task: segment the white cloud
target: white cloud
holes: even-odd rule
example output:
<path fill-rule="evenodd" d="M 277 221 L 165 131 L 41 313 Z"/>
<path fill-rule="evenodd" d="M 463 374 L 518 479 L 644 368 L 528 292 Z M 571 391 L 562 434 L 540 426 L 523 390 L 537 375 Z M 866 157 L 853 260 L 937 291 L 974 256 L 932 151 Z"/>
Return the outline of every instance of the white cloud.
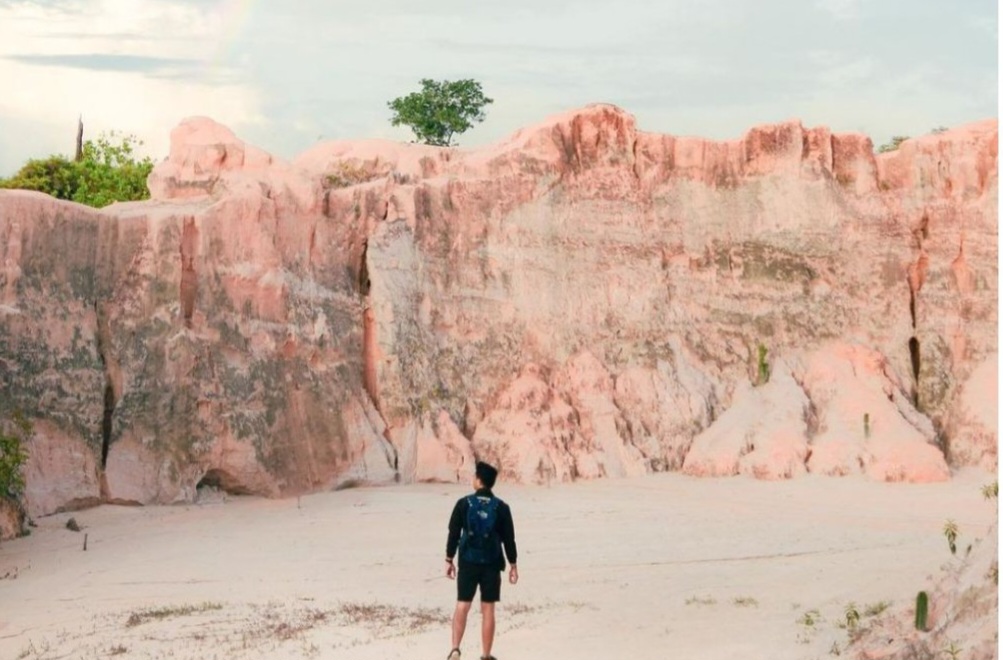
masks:
<path fill-rule="evenodd" d="M 100 0 L 88 3 L 62 4 L 57 8 L 35 4 L 0 7 L 0 80 L 19 81 L 7 86 L 0 100 L 0 116 L 12 124 L 31 125 L 58 135 L 73 135 L 78 115 L 83 115 L 88 137 L 107 129 L 137 134 L 146 144 L 144 151 L 157 158 L 167 153 L 170 128 L 188 115 L 208 115 L 237 129 L 263 121 L 259 92 L 213 62 L 219 31 L 219 18 L 188 5 L 166 2 L 136 2 L 132 0 Z M 124 55 L 138 60 L 182 62 L 186 68 L 172 77 L 164 72 L 105 70 L 100 67 L 73 66 L 74 58 L 97 54 L 109 59 Z M 0 154 L 0 174 L 14 170 L 26 158 L 48 155 L 51 140 L 38 140 L 39 148 L 32 148 L 30 135 L 9 138 L 9 142 L 25 142 L 26 152 Z M 54 58 L 51 65 L 31 64 L 30 55 Z M 159 39 L 158 35 L 185 35 Z"/>
<path fill-rule="evenodd" d="M 862 0 L 815 0 L 815 6 L 819 9 L 829 14 L 839 20 L 852 20 L 859 19 L 862 14 Z"/>
<path fill-rule="evenodd" d="M 613 102 L 636 115 L 641 130 L 722 138 L 738 137 L 754 124 L 796 117 L 842 130 L 864 130 L 880 141 L 880 133 L 908 123 L 953 125 L 997 114 L 996 11 L 987 2 L 961 10 L 941 0 L 760 0 L 621 0 L 507 0 L 503 3 L 471 3 L 467 0 L 384 0 L 374 3 L 331 3 L 327 0 L 25 0 L 0 0 L 0 168 L 0 176 L 28 157 L 48 154 L 54 141 L 70 150 L 77 113 L 83 111 L 90 135 L 103 128 L 127 129 L 147 140 L 154 155 L 164 154 L 170 129 L 185 115 L 208 115 L 234 129 L 242 137 L 280 156 L 292 156 L 321 138 L 411 137 L 406 128 L 390 126 L 386 101 L 417 88 L 419 78 L 476 78 L 495 101 L 484 122 L 459 139 L 466 148 L 501 139 L 552 114 L 599 101 Z"/>

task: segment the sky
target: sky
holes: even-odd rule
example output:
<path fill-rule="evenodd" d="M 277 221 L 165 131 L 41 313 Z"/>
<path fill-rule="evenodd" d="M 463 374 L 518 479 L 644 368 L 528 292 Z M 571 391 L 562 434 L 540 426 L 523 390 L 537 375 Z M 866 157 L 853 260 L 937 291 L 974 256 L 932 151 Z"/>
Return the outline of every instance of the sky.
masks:
<path fill-rule="evenodd" d="M 493 100 L 484 122 L 458 138 L 461 148 L 494 142 L 552 115 L 596 102 L 614 103 L 636 116 L 639 130 L 720 139 L 738 139 L 753 125 L 799 118 L 806 126 L 826 125 L 838 132 L 863 132 L 880 145 L 895 135 L 916 135 L 998 115 L 998 13 L 996 0 L 507 0 L 500 2 L 449 0 L 0 0 L 0 176 L 12 174 L 26 159 L 73 151 L 78 115 L 83 117 L 87 138 L 111 129 L 133 134 L 144 140 L 143 152 L 159 160 L 167 154 L 170 130 L 187 116 L 206 115 L 232 128 L 243 139 L 287 159 L 322 140 L 378 137 L 411 141 L 407 127 L 391 127 L 387 101 L 419 89 L 419 79 L 476 79 Z"/>

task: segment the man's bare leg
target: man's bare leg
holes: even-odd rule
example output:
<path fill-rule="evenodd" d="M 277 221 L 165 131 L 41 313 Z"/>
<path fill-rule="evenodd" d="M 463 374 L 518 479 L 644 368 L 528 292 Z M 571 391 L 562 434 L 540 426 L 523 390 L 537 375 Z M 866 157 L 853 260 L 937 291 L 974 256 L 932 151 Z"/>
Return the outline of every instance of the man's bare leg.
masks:
<path fill-rule="evenodd" d="M 482 640 L 483 652 L 482 657 L 486 658 L 491 656 L 491 653 L 495 631 L 495 602 L 487 603 L 481 602 L 482 622 Z"/>
<path fill-rule="evenodd" d="M 467 621 L 468 614 L 473 603 L 469 602 L 457 601 L 452 623 L 452 648 L 459 648 L 463 638 Z"/>

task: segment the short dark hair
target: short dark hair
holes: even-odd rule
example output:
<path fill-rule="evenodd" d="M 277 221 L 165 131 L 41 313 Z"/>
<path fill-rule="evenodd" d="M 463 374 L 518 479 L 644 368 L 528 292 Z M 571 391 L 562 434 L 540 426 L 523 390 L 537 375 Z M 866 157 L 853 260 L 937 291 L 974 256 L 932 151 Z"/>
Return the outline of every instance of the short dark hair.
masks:
<path fill-rule="evenodd" d="M 498 470 L 490 464 L 484 462 L 478 461 L 475 467 L 475 474 L 485 488 L 489 489 L 493 488 L 497 478 Z"/>

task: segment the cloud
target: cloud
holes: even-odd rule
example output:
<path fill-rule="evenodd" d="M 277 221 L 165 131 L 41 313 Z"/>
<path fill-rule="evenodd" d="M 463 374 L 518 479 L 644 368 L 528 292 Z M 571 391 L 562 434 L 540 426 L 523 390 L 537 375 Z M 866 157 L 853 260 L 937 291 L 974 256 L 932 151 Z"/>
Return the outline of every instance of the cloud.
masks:
<path fill-rule="evenodd" d="M 264 123 L 262 95 L 242 71 L 215 60 L 219 18 L 196 5 L 170 0 L 139 2 L 132 0 L 82 0 L 78 2 L 15 2 L 0 0 L 0 80 L 20 82 L 8 85 L 0 99 L 0 133 L 23 128 L 23 133 L 9 136 L 0 155 L 0 176 L 16 170 L 27 158 L 47 156 L 56 144 L 64 154 L 72 148 L 72 142 L 49 137 L 73 134 L 77 116 L 82 114 L 88 138 L 110 129 L 137 135 L 145 144 L 142 152 L 157 158 L 166 155 L 170 129 L 188 115 L 208 115 L 238 130 Z M 123 35 L 148 35 L 154 38 L 133 39 Z"/>
<path fill-rule="evenodd" d="M 861 18 L 862 12 L 861 0 L 815 0 L 815 7 L 835 18 L 841 21 L 855 20 Z"/>
<path fill-rule="evenodd" d="M 100 53 L 90 53 L 86 54 L 26 55 L 9 55 L 4 58 L 29 65 L 71 68 L 98 71 L 109 71 L 139 73 L 156 73 L 175 72 L 179 70 L 197 70 L 199 61 L 180 59 L 133 55 L 123 55 Z"/>
<path fill-rule="evenodd" d="M 486 121 L 460 138 L 465 148 L 503 138 L 554 113 L 600 101 L 613 102 L 636 115 L 641 130 L 722 138 L 738 137 L 753 124 L 799 117 L 810 123 L 871 133 L 877 143 L 886 131 L 903 132 L 973 120 L 997 114 L 996 9 L 986 0 L 957 7 L 939 0 L 765 0 L 755 4 L 744 0 L 520 0 L 472 4 L 466 0 L 384 0 L 379 3 L 341 3 L 333 12 L 329 0 L 280 3 L 263 0 L 0 0 L 0 80 L 8 81 L 0 98 L 0 133 L 26 126 L 70 134 L 82 110 L 90 132 L 105 127 L 136 132 L 160 156 L 169 131 L 184 115 L 207 114 L 278 156 L 291 156 L 322 138 L 411 137 L 406 128 L 390 127 L 387 101 L 416 89 L 420 78 L 475 78 L 494 101 Z M 30 155 L 46 155 L 20 147 L 0 149 L 0 172 Z"/>

